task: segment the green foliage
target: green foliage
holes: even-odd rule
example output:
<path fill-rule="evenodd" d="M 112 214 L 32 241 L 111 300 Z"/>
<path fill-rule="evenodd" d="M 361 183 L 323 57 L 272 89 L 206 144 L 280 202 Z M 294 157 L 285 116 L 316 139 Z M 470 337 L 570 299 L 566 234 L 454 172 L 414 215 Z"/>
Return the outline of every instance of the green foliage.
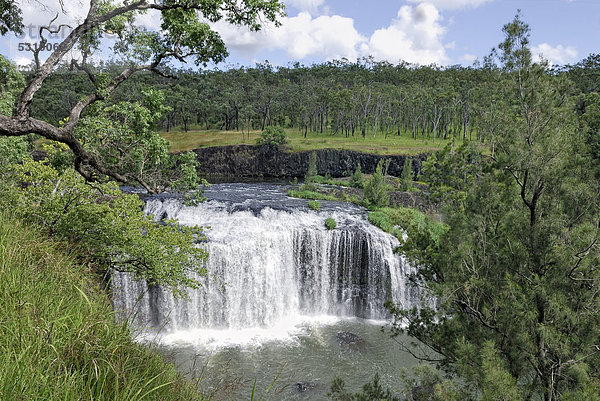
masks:
<path fill-rule="evenodd" d="M 423 247 L 432 252 L 438 247 L 449 228 L 446 224 L 437 221 L 430 216 L 416 209 L 400 207 L 386 207 L 384 208 L 379 208 L 369 213 L 368 217 L 370 222 L 384 231 L 394 235 L 400 241 L 401 245 L 398 250 L 404 254 L 411 255 L 411 249 Z"/>
<path fill-rule="evenodd" d="M 327 200 L 336 201 L 338 200 L 335 196 L 320 193 L 315 191 L 303 190 L 288 190 L 287 194 L 291 197 L 306 199 L 323 200 Z"/>
<path fill-rule="evenodd" d="M 388 208 L 383 208 L 373 211 L 371 211 L 368 216 L 370 223 L 389 233 L 393 233 L 394 231 L 395 225 L 390 217 L 388 213 L 383 210 Z"/>
<path fill-rule="evenodd" d="M 406 156 L 400 178 L 401 182 L 400 187 L 401 191 L 410 191 L 412 187 L 413 178 L 412 165 L 412 159 Z"/>
<path fill-rule="evenodd" d="M 592 54 L 574 65 L 568 66 L 564 69 L 567 76 L 583 94 L 586 94 L 600 91 L 600 53 Z"/>
<path fill-rule="evenodd" d="M 589 154 L 596 170 L 596 174 L 600 179 L 600 94 L 594 92 L 587 95 L 584 95 L 582 100 L 585 105 L 585 110 L 581 117 L 583 127 L 583 131 Z"/>
<path fill-rule="evenodd" d="M 284 129 L 281 127 L 268 126 L 261 134 L 261 137 L 257 139 L 256 143 L 260 146 L 264 146 L 277 148 L 287 143 L 288 141 Z"/>
<path fill-rule="evenodd" d="M 481 352 L 481 363 L 482 369 L 479 373 L 479 386 L 482 390 L 482 400 L 489 401 L 518 401 L 523 399 L 521 392 L 517 385 L 516 380 L 507 370 L 504 362 L 500 357 L 496 348 L 493 342 L 489 341 L 484 343 Z"/>
<path fill-rule="evenodd" d="M 403 390 L 402 392 L 408 401 L 463 401 L 470 400 L 469 394 L 464 387 L 456 380 L 451 380 L 445 379 L 440 375 L 440 371 L 428 364 L 422 363 L 410 369 L 403 369 L 400 376 L 400 380 Z M 499 396 L 503 393 L 499 391 Z"/>
<path fill-rule="evenodd" d="M 390 309 L 395 318 L 395 331 L 410 335 L 437 352 L 442 369 L 464 381 L 473 397 L 485 399 L 560 399 L 563 395 L 587 397 L 599 391 L 600 361 L 597 347 L 600 336 L 600 276 L 597 268 L 600 258 L 598 219 L 600 186 L 595 176 L 584 135 L 578 135 L 570 85 L 563 77 L 547 74 L 544 66 L 531 63 L 527 46 L 528 30 L 518 16 L 504 28 L 508 36 L 502 48 L 505 65 L 501 76 L 506 107 L 483 118 L 496 119 L 494 137 L 497 147 L 495 156 L 473 163 L 468 149 L 445 152 L 437 161 L 439 169 L 455 172 L 447 177 L 430 174 L 430 182 L 448 196 L 443 218 L 448 228 L 438 240 L 413 240 L 413 230 L 407 229 L 409 240 L 402 245 L 402 250 L 419 269 L 412 278 L 426 294 L 438 300 L 436 306 L 409 310 L 394 305 Z"/>
<path fill-rule="evenodd" d="M 401 389 L 399 393 L 395 394 L 389 389 L 385 389 L 381 384 L 377 373 L 372 382 L 364 385 L 361 392 L 352 394 L 345 387 L 344 381 L 338 378 L 333 381 L 328 397 L 335 401 L 390 401 L 394 400 L 417 401 L 464 401 L 472 399 L 467 391 L 456 381 L 448 380 L 441 377 L 439 371 L 426 364 L 421 364 L 409 369 L 403 369 L 398 381 Z M 498 391 L 496 400 L 504 400 L 502 391 Z"/>
<path fill-rule="evenodd" d="M 24 88 L 25 82 L 24 76 L 18 71 L 17 67 L 8 60 L 4 56 L 0 55 L 0 114 L 8 115 L 12 114 L 14 103 L 20 91 Z"/>
<path fill-rule="evenodd" d="M 190 272 L 205 274 L 203 263 L 207 256 L 205 251 L 195 244 L 204 238 L 201 228 L 180 226 L 174 221 L 168 221 L 163 225 L 159 225 L 143 213 L 143 203 L 137 195 L 122 193 L 115 183 L 89 185 L 73 170 L 69 168 L 59 171 L 47 160 L 39 162 L 27 159 L 21 164 L 9 166 L 4 174 L 4 179 L 0 189 L 0 201 L 3 207 L 12 210 L 17 216 L 37 225 L 44 232 L 69 242 L 79 250 L 82 255 L 102 269 L 113 269 L 132 272 L 149 283 L 162 285 L 173 290 L 176 295 L 183 295 L 186 287 L 198 287 L 198 282 L 189 276 Z"/>
<path fill-rule="evenodd" d="M 19 5 L 16 1 L 12 0 L 0 0 L 0 35 L 4 35 L 9 32 L 13 32 L 17 34 L 21 34 L 23 29 L 22 14 Z"/>
<path fill-rule="evenodd" d="M 2 322 L 0 329 L 0 400 L 81 400 L 130 401 L 153 400 L 161 401 L 198 400 L 202 399 L 192 384 L 184 379 L 153 350 L 132 341 L 132 334 L 125 323 L 116 323 L 112 306 L 96 275 L 85 265 L 76 264 L 72 252 L 65 252 L 65 243 L 52 241 L 39 233 L 38 227 L 25 224 L 10 213 L 0 211 L 0 314 Z"/>
<path fill-rule="evenodd" d="M 441 201 L 447 204 L 453 203 L 462 204 L 465 200 L 467 191 L 474 183 L 481 171 L 482 167 L 482 158 L 481 154 L 475 146 L 469 142 L 465 142 L 458 146 L 453 143 L 446 145 L 442 150 L 438 151 L 428 158 L 423 164 L 422 180 L 427 183 L 432 197 L 435 201 Z"/>
<path fill-rule="evenodd" d="M 332 230 L 336 228 L 337 226 L 337 225 L 336 221 L 332 218 L 327 218 L 325 221 L 325 225 L 328 230 Z"/>
<path fill-rule="evenodd" d="M 0 54 L 0 114 L 8 115 L 12 114 L 16 98 L 25 85 L 25 81 L 24 77 L 13 64 Z M 5 163 L 14 163 L 27 157 L 31 147 L 27 137 L 0 137 L 0 159 Z M 0 33 L 1 31 L 1 21 L 0 23 Z"/>
<path fill-rule="evenodd" d="M 307 191 L 315 191 L 316 187 L 315 185 L 316 179 L 318 173 L 316 164 L 317 162 L 316 152 L 311 152 L 309 155 L 308 166 L 304 181 L 302 188 Z"/>
<path fill-rule="evenodd" d="M 153 89 L 142 92 L 144 97 L 140 102 L 120 102 L 112 105 L 100 104 L 95 105 L 93 112 L 81 119 L 76 129 L 76 135 L 85 145 L 86 150 L 99 159 L 105 167 L 119 172 L 129 180 L 143 182 L 147 189 L 162 191 L 169 189 L 183 192 L 196 189 L 202 183 L 196 172 L 197 161 L 194 154 L 190 152 L 171 156 L 168 152 L 169 145 L 167 141 L 155 132 L 155 124 L 169 109 L 163 105 L 165 97 L 164 93 Z"/>
<path fill-rule="evenodd" d="M 312 210 L 319 211 L 321 208 L 321 203 L 317 200 L 312 200 L 308 202 L 308 207 Z"/>
<path fill-rule="evenodd" d="M 333 381 L 330 392 L 329 391 L 328 396 L 331 400 L 338 401 L 400 401 L 401 398 L 393 394 L 390 389 L 384 389 L 380 382 L 379 375 L 375 374 L 373 381 L 364 385 L 362 389 L 362 392 L 353 394 L 348 392 L 345 387 L 345 384 L 343 380 L 338 378 Z"/>
<path fill-rule="evenodd" d="M 363 188 L 364 186 L 364 176 L 361 170 L 361 166 L 359 162 L 356 169 L 352 175 L 350 179 L 350 186 L 352 187 L 359 188 Z"/>
<path fill-rule="evenodd" d="M 26 137 L 0 137 L 0 159 L 5 163 L 15 163 L 19 161 L 29 157 L 29 151 L 31 150 L 31 146 Z M 0 171 L 4 166 L 0 166 Z"/>
<path fill-rule="evenodd" d="M 313 184 L 324 184 L 328 185 L 348 187 L 349 185 L 348 181 L 347 181 L 343 179 L 336 179 L 332 178 L 329 174 L 324 175 L 326 176 L 317 175 L 313 176 L 311 180 Z M 297 184 L 297 179 L 296 182 L 292 182 L 289 184 Z"/>
<path fill-rule="evenodd" d="M 393 188 L 385 182 L 385 175 L 391 159 L 389 159 L 379 161 L 376 170 L 367 181 L 364 187 L 364 196 L 363 200 L 365 204 L 370 207 L 384 207 L 389 206 L 390 197 L 389 196 L 389 192 Z"/>

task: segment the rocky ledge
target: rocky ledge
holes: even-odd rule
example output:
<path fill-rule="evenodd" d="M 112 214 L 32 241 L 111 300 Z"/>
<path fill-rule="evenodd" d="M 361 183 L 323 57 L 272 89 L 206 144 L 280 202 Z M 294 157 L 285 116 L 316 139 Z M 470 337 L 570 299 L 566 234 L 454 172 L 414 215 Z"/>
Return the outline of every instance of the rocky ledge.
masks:
<path fill-rule="evenodd" d="M 194 151 L 200 164 L 200 174 L 207 177 L 247 177 L 280 178 L 302 177 L 306 174 L 309 156 L 312 151 L 292 152 L 268 146 L 233 145 L 227 146 L 201 148 Z M 315 150 L 317 157 L 317 166 L 318 174 L 323 175 L 328 174 L 332 177 L 341 177 L 351 175 L 359 163 L 363 172 L 367 174 L 374 172 L 379 161 L 383 159 L 391 159 L 387 175 L 399 177 L 407 157 L 411 158 L 413 171 L 415 175 L 420 172 L 423 161 L 427 158 L 427 153 L 415 156 L 397 155 L 380 155 L 347 150 L 327 149 Z"/>

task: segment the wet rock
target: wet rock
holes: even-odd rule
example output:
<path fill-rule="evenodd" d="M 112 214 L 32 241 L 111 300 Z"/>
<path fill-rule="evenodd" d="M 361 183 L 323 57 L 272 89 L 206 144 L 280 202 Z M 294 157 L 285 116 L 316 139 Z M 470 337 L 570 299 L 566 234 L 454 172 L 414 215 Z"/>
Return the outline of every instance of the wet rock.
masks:
<path fill-rule="evenodd" d="M 366 344 L 365 340 L 353 333 L 345 331 L 341 331 L 336 334 L 336 339 L 339 345 L 343 349 L 362 349 Z"/>
<path fill-rule="evenodd" d="M 297 382 L 296 385 L 297 390 L 301 393 L 303 393 L 312 389 L 315 387 L 315 384 L 310 382 Z"/>

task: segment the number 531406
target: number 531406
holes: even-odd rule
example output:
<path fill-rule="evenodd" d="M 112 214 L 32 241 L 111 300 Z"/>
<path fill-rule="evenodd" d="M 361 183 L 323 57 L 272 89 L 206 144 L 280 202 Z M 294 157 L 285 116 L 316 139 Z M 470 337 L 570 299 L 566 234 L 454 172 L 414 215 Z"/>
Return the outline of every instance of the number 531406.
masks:
<path fill-rule="evenodd" d="M 57 49 L 59 45 L 59 43 L 47 43 L 43 45 L 43 46 L 37 43 L 34 43 L 22 42 L 18 44 L 18 50 L 21 51 L 37 51 L 38 49 L 41 51 L 53 51 Z"/>

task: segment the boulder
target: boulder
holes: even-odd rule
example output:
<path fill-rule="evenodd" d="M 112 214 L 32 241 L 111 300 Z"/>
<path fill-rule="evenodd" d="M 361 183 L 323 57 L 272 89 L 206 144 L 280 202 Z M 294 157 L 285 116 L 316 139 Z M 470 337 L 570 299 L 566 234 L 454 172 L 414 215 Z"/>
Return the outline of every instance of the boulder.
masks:
<path fill-rule="evenodd" d="M 336 339 L 341 349 L 362 349 L 366 344 L 365 340 L 353 333 L 345 331 L 341 331 L 336 334 Z"/>
<path fill-rule="evenodd" d="M 303 393 L 312 389 L 315 387 L 315 384 L 310 382 L 297 382 L 296 385 L 297 390 L 301 393 Z"/>

